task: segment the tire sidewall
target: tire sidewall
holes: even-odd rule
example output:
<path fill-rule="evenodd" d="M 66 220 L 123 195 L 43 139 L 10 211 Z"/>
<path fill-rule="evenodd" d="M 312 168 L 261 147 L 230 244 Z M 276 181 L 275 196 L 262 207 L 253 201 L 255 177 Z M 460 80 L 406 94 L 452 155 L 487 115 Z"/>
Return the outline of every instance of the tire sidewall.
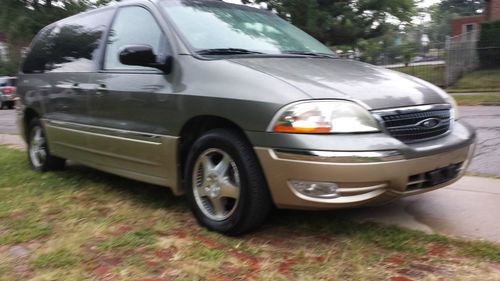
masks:
<path fill-rule="evenodd" d="M 242 151 L 227 139 L 220 135 L 220 131 L 212 131 L 198 139 L 192 147 L 186 163 L 185 176 L 185 188 L 191 208 L 196 218 L 200 224 L 212 230 L 225 233 L 235 228 L 245 214 L 250 196 L 250 186 L 247 172 L 249 168 L 241 156 Z M 214 221 L 205 216 L 198 206 L 193 191 L 193 170 L 196 162 L 200 154 L 211 148 L 217 148 L 227 153 L 234 161 L 238 170 L 240 179 L 240 198 L 236 209 L 230 217 L 222 221 Z"/>

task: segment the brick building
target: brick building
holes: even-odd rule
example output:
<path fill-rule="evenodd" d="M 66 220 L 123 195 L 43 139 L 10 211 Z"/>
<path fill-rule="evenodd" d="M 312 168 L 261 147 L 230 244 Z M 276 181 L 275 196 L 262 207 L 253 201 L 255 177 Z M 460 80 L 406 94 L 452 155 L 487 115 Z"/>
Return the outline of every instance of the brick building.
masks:
<path fill-rule="evenodd" d="M 486 8 L 484 14 L 485 15 L 471 16 L 457 18 L 452 20 L 452 36 L 457 36 L 465 33 L 469 33 L 480 29 L 481 22 L 500 20 L 500 0 L 486 0 Z"/>

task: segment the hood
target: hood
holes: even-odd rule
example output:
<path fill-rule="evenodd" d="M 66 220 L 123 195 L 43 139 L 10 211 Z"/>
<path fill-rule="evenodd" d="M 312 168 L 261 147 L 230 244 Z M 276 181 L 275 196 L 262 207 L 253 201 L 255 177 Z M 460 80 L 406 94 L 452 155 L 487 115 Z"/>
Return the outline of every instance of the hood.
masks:
<path fill-rule="evenodd" d="M 302 91 L 313 99 L 346 99 L 360 102 L 372 109 L 378 109 L 440 103 L 446 103 L 446 97 L 439 88 L 417 78 L 398 72 L 360 62 L 348 60 L 321 58 L 242 58 L 230 60 L 234 62 L 267 74 L 286 82 Z"/>

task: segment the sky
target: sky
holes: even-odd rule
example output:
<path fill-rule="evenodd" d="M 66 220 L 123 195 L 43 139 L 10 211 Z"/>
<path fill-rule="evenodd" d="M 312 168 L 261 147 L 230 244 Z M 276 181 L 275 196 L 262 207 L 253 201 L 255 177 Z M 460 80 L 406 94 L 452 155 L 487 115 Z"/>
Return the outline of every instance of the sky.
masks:
<path fill-rule="evenodd" d="M 428 7 L 436 3 L 438 3 L 442 1 L 440 0 L 425 0 L 422 2 L 423 3 L 419 5 L 422 7 Z"/>
<path fill-rule="evenodd" d="M 441 2 L 441 0 L 425 0 L 419 5 L 422 7 L 428 7 L 436 3 Z M 223 0 L 226 2 L 241 4 L 241 1 L 239 0 Z"/>

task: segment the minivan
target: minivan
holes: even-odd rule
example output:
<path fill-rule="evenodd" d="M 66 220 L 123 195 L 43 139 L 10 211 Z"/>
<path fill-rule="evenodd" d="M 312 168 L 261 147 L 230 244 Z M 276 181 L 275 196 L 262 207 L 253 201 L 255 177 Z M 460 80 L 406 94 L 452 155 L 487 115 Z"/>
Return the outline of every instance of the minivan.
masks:
<path fill-rule="evenodd" d="M 459 120 L 455 103 L 443 90 L 417 78 L 357 61 L 339 59 L 333 51 L 291 24 L 269 11 L 217 1 L 183 0 L 129 0 L 77 15 L 47 26 L 35 38 L 21 69 L 18 84 L 18 125 L 28 145 L 28 158 L 33 169 L 42 172 L 63 168 L 67 159 L 104 171 L 125 177 L 170 188 L 175 195 L 187 194 L 194 216 L 203 227 L 229 235 L 240 235 L 262 224 L 272 208 L 320 210 L 384 204 L 398 198 L 435 190 L 455 182 L 463 175 L 474 150 L 475 132 Z"/>
<path fill-rule="evenodd" d="M 15 77 L 2 76 L 1 78 L 0 76 L 0 110 L 4 108 L 13 109 L 15 104 L 16 96 L 16 90 L 17 78 Z"/>

